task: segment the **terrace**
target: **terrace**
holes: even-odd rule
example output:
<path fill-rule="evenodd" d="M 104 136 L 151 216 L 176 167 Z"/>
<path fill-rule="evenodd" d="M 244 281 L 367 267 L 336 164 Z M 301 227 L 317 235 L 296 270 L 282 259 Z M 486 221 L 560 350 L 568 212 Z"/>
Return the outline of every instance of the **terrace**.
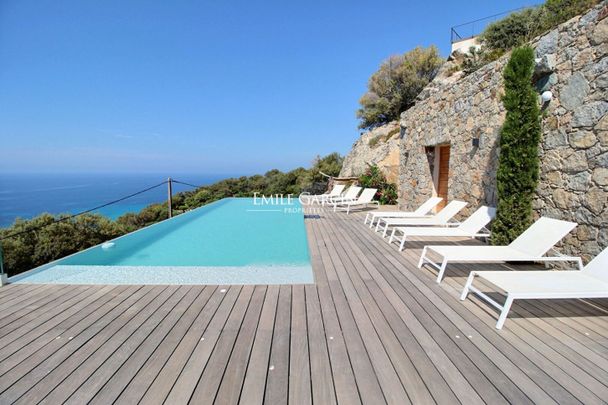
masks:
<path fill-rule="evenodd" d="M 161 403 L 319 403 L 521 403 L 603 403 L 608 396 L 608 300 L 516 301 L 503 330 L 495 330 L 496 310 L 473 296 L 461 303 L 458 299 L 467 274 L 462 266 L 452 266 L 443 283 L 436 284 L 433 270 L 416 268 L 423 244 L 415 241 L 402 253 L 363 225 L 362 213 L 334 213 L 328 210 L 305 220 L 315 282 L 307 285 L 156 286 L 46 285 L 15 284 L 0 288 L 0 403 L 9 403 Z M 453 243 L 480 243 L 469 240 L 453 240 Z M 498 265 L 483 265 L 484 269 L 502 267 Z"/>

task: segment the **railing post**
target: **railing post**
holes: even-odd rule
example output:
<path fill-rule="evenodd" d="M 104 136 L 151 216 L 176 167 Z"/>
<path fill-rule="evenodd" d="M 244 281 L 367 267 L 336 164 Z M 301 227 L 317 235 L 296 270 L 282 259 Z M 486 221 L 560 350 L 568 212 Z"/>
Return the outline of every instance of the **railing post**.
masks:
<path fill-rule="evenodd" d="M 4 260 L 3 256 L 2 245 L 0 241 L 0 286 L 2 286 L 8 284 L 8 277 L 4 270 Z"/>
<path fill-rule="evenodd" d="M 169 177 L 167 181 L 168 187 L 168 218 L 172 218 L 172 179 Z"/>

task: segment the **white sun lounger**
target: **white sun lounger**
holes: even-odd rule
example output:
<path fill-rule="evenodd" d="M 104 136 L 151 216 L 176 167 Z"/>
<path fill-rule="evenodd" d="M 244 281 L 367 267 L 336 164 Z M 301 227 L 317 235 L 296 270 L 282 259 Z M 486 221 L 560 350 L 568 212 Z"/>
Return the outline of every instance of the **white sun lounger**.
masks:
<path fill-rule="evenodd" d="M 606 248 L 580 271 L 575 270 L 569 271 L 558 270 L 524 271 L 472 271 L 469 276 L 460 299 L 465 300 L 470 290 L 501 311 L 496 325 L 496 329 L 501 329 L 506 319 L 514 299 L 573 299 L 596 298 L 608 298 L 608 248 Z M 471 285 L 476 277 L 482 278 L 507 293 L 505 304 L 501 305 L 484 293 Z"/>
<path fill-rule="evenodd" d="M 411 212 L 401 211 L 391 211 L 369 212 L 366 216 L 364 220 L 365 225 L 370 218 L 369 228 L 372 228 L 375 221 L 379 218 L 410 218 L 425 217 L 430 216 L 429 212 L 439 204 L 443 199 L 440 197 L 432 197 L 424 203 L 418 207 L 415 211 Z"/>
<path fill-rule="evenodd" d="M 496 209 L 492 207 L 482 206 L 468 218 L 456 227 L 393 227 L 389 242 L 392 243 L 394 238 L 401 242 L 398 250 L 403 251 L 407 237 L 468 237 L 472 238 L 479 237 L 490 237 L 489 231 L 484 229 L 492 220 L 495 217 Z M 397 234 L 401 235 L 400 240 Z"/>
<path fill-rule="evenodd" d="M 357 200 L 353 201 L 349 201 L 339 202 L 334 203 L 334 212 L 339 208 L 346 209 L 348 215 L 350 211 L 351 207 L 366 207 L 370 204 L 374 204 L 379 205 L 379 201 L 372 201 L 378 189 L 370 188 L 365 188 Z"/>
<path fill-rule="evenodd" d="M 437 284 L 442 280 L 448 262 L 478 262 L 529 261 L 548 262 L 552 261 L 577 262 L 579 269 L 582 269 L 582 262 L 580 257 L 573 257 L 561 255 L 551 256 L 543 256 L 558 242 L 570 232 L 578 224 L 545 217 L 541 217 L 508 246 L 424 246 L 418 266 L 420 269 L 425 262 L 439 270 L 437 277 Z M 436 263 L 427 257 L 429 251 L 443 257 L 441 264 Z"/>
<path fill-rule="evenodd" d="M 356 201 L 357 197 L 363 188 L 356 186 L 350 186 L 341 196 L 333 197 L 328 198 L 325 202 L 329 204 L 352 201 Z"/>
<path fill-rule="evenodd" d="M 389 227 L 390 226 L 454 226 L 459 224 L 448 222 L 460 211 L 468 204 L 462 201 L 453 200 L 438 213 L 433 216 L 424 218 L 379 218 L 375 229 L 377 231 L 381 229 L 382 224 L 384 225 L 382 237 L 386 237 Z"/>
<path fill-rule="evenodd" d="M 344 191 L 345 185 L 335 185 L 329 193 L 322 194 L 318 195 L 313 195 L 307 196 L 310 200 L 314 200 L 316 202 L 324 204 L 326 202 L 331 198 L 337 197 L 341 196 L 342 192 Z"/>

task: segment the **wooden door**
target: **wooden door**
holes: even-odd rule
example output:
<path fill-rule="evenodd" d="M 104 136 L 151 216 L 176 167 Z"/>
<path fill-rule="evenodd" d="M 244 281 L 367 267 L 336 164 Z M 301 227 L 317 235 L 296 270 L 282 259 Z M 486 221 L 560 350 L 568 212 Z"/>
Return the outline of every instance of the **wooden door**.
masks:
<path fill-rule="evenodd" d="M 437 196 L 443 198 L 441 202 L 438 206 L 439 209 L 443 208 L 447 204 L 448 198 L 448 191 L 449 169 L 450 146 L 438 146 L 439 152 L 439 162 L 438 166 L 437 187 Z"/>

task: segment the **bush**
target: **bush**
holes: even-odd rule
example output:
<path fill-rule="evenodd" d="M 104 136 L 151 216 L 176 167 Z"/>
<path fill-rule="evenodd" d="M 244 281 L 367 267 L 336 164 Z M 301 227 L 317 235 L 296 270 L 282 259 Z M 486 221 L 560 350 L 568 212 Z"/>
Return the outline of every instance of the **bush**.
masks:
<path fill-rule="evenodd" d="M 383 205 L 387 204 L 392 205 L 397 203 L 397 190 L 396 185 L 392 183 L 388 183 L 386 178 L 379 168 L 375 165 L 370 165 L 364 174 L 360 176 L 359 183 L 362 187 L 369 188 L 375 188 L 378 190 L 374 198 Z"/>
<path fill-rule="evenodd" d="M 556 26 L 578 15 L 583 13 L 600 2 L 600 0 L 547 0 L 543 6 L 542 5 L 543 11 L 541 18 L 541 25 L 542 29 L 546 30 Z"/>
<path fill-rule="evenodd" d="M 96 214 L 87 214 L 74 218 L 69 219 L 64 215 L 58 217 L 48 214 L 43 214 L 31 220 L 24 220 L 18 219 L 11 228 L 0 229 L 0 238 L 23 231 L 30 231 L 15 237 L 2 240 L 5 268 L 10 276 L 52 261 L 119 236 L 124 233 L 120 226 L 107 218 Z M 54 222 L 58 219 L 65 219 L 60 222 Z"/>
<path fill-rule="evenodd" d="M 532 39 L 540 30 L 540 19 L 541 7 L 535 7 L 516 12 L 509 15 L 505 18 L 496 22 L 489 24 L 481 35 L 481 40 L 484 46 L 488 49 L 506 51 L 512 48 L 520 45 Z"/>
<path fill-rule="evenodd" d="M 534 66 L 534 51 L 529 47 L 522 47 L 514 50 L 503 72 L 505 92 L 502 100 L 506 110 L 506 118 L 501 130 L 499 163 L 497 171 L 497 181 L 498 199 L 497 216 L 492 227 L 492 243 L 499 245 L 508 244 L 523 232 L 532 222 L 532 202 L 536 191 L 539 175 L 539 165 L 538 146 L 541 138 L 540 111 L 537 95 L 531 83 Z"/>
<path fill-rule="evenodd" d="M 483 44 L 488 50 L 499 51 L 504 52 L 521 45 L 535 37 L 580 14 L 599 3 L 599 0 L 548 0 L 542 5 L 513 13 L 502 19 L 488 25 L 480 37 Z"/>
<path fill-rule="evenodd" d="M 359 102 L 361 107 L 357 112 L 357 116 L 360 120 L 360 128 L 367 129 L 382 125 L 399 118 L 399 114 L 413 105 L 416 97 L 422 90 L 436 75 L 443 62 L 436 47 L 432 46 L 428 48 L 418 47 L 402 55 L 392 56 L 381 64 L 379 70 L 372 75 L 368 83 L 368 90 L 361 98 Z"/>

